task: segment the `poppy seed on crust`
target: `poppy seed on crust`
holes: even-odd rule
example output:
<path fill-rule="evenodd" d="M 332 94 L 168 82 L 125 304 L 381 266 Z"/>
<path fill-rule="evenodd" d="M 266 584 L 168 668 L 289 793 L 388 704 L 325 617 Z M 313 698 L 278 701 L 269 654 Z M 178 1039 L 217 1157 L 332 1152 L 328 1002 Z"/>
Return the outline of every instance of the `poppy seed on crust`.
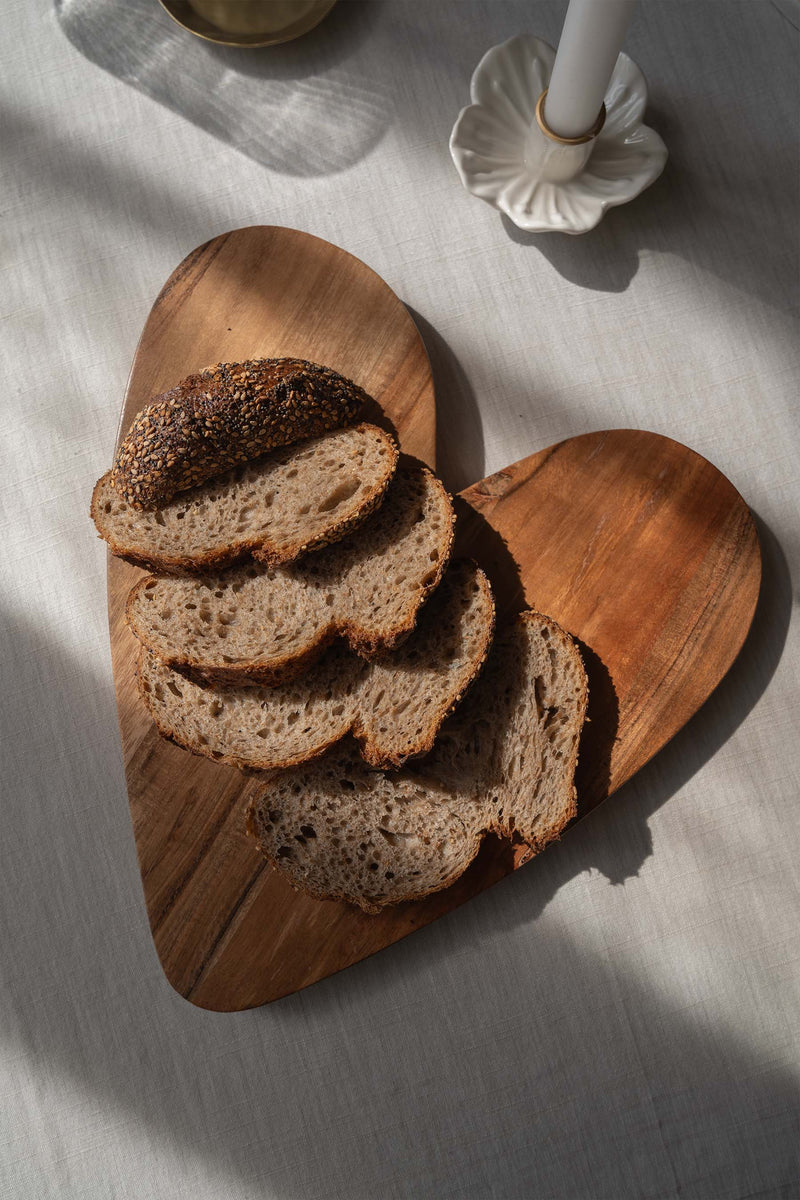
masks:
<path fill-rule="evenodd" d="M 182 380 L 176 387 L 158 396 L 136 416 L 116 455 L 112 471 L 112 484 L 130 506 L 140 509 L 153 509 L 170 500 L 174 495 L 278 447 L 318 435 L 353 421 L 369 396 L 362 388 L 329 368 L 294 358 L 282 358 L 218 364 Z"/>

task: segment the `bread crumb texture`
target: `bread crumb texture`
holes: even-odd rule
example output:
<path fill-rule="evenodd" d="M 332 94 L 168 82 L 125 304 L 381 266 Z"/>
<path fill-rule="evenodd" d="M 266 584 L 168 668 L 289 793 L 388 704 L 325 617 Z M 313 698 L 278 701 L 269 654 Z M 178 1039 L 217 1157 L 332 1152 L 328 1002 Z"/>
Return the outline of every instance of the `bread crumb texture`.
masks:
<path fill-rule="evenodd" d="M 368 912 L 377 912 L 387 905 L 416 900 L 452 884 L 471 863 L 487 833 L 523 841 L 536 853 L 557 836 L 576 813 L 574 775 L 588 695 L 585 671 L 576 645 L 554 621 L 529 610 L 497 639 L 485 669 L 463 703 L 443 725 L 431 753 L 413 765 L 392 773 L 373 770 L 344 742 L 318 761 L 273 775 L 252 802 L 248 815 L 248 829 L 269 861 L 297 887 L 321 899 L 350 901 Z"/>
<path fill-rule="evenodd" d="M 423 614 L 416 630 L 403 645 L 380 662 L 368 663 L 338 643 L 313 667 L 293 682 L 270 688 L 249 683 L 200 685 L 164 665 L 146 649 L 141 655 L 138 680 L 142 696 L 161 734 L 192 752 L 238 767 L 265 770 L 308 761 L 352 731 L 366 760 L 376 766 L 395 767 L 431 749 L 442 721 L 458 702 L 485 662 L 493 634 L 494 608 L 491 590 L 483 572 L 471 561 L 454 564 Z"/>
<path fill-rule="evenodd" d="M 91 515 L 101 537 L 107 541 L 114 554 L 157 572 L 176 574 L 196 573 L 220 568 L 249 557 L 256 551 L 271 563 L 292 561 L 309 551 L 339 540 L 354 529 L 380 504 L 397 466 L 398 450 L 391 436 L 373 425 L 363 424 L 333 431 L 310 440 L 273 451 L 179 495 L 151 512 L 132 507 L 114 488 L 109 472 L 98 481 L 92 498 Z"/>
<path fill-rule="evenodd" d="M 438 587 L 451 553 L 454 517 L 451 501 L 440 482 L 426 469 L 400 470 L 390 484 L 384 501 L 354 535 L 293 565 L 273 568 L 255 562 L 195 578 L 150 577 L 140 581 L 131 592 L 127 606 L 127 620 L 136 637 L 163 662 L 201 682 L 242 682 L 249 679 L 271 685 L 286 681 L 313 662 L 338 633 L 363 657 L 379 657 L 400 644 L 414 628 L 421 606 Z"/>

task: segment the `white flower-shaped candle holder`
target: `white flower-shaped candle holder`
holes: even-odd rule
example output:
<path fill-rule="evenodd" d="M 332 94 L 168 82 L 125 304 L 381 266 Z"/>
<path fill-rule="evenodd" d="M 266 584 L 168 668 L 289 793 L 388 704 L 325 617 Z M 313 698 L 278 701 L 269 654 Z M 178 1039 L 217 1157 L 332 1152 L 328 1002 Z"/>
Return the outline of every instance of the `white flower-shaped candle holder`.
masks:
<path fill-rule="evenodd" d="M 462 110 L 450 136 L 450 152 L 466 190 L 505 213 L 514 224 L 528 232 L 584 233 L 597 225 L 608 208 L 629 202 L 657 178 L 665 164 L 668 152 L 658 133 L 641 123 L 648 95 L 643 74 L 627 55 L 620 53 L 605 96 L 605 121 L 583 138 L 570 142 L 545 131 L 542 102 L 552 71 L 556 51 L 544 41 L 530 35 L 521 35 L 489 50 L 475 70 L 471 84 L 472 104 Z"/>

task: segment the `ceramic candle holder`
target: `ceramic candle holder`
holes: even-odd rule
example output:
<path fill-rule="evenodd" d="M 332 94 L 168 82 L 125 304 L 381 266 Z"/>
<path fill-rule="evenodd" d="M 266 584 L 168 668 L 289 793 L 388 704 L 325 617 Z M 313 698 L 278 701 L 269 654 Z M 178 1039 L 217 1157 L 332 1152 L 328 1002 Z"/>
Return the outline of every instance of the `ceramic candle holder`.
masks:
<path fill-rule="evenodd" d="M 594 129 L 581 139 L 561 139 L 547 129 L 544 101 L 556 53 L 545 41 L 523 34 L 489 50 L 476 69 L 471 82 L 471 104 L 461 111 L 451 134 L 450 152 L 466 190 L 505 213 L 519 228 L 529 232 L 585 233 L 597 225 L 608 208 L 630 201 L 656 179 L 665 165 L 668 151 L 658 133 L 641 123 L 648 95 L 643 74 L 627 55 L 620 53 L 606 93 L 604 108 Z"/>

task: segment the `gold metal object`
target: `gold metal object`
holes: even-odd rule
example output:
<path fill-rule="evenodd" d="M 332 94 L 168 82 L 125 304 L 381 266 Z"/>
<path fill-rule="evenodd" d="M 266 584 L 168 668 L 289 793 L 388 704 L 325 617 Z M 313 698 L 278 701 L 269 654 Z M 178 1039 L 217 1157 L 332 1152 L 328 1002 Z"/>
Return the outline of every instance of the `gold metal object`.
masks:
<path fill-rule="evenodd" d="M 334 7 L 336 0 L 321 0 L 301 18 L 273 33 L 238 33 L 224 30 L 202 16 L 192 8 L 188 0 L 158 0 L 171 18 L 184 29 L 205 40 L 227 46 L 254 48 L 276 45 L 298 38 L 313 29 Z M 260 5 L 267 12 L 271 0 L 251 0 L 254 6 Z"/>
<path fill-rule="evenodd" d="M 558 135 L 547 125 L 544 114 L 545 102 L 548 90 L 546 87 L 536 103 L 535 112 L 537 122 L 541 130 L 547 137 L 560 144 L 570 146 L 581 145 L 593 140 L 603 128 L 606 118 L 606 108 L 603 102 L 595 123 L 589 131 L 581 136 L 569 138 Z"/>

